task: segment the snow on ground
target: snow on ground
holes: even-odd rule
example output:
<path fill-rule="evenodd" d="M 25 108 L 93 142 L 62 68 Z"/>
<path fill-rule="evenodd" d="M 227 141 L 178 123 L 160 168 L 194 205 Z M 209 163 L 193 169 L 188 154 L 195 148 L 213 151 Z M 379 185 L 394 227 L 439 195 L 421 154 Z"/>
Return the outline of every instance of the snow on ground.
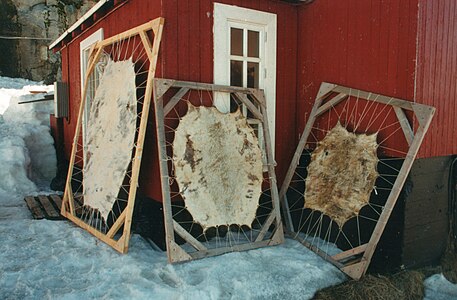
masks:
<path fill-rule="evenodd" d="M 0 223 L 0 235 L 5 237 L 0 246 L 0 262 L 3 274 L 0 278 L 0 298 L 67 298 L 90 299 L 94 298 L 177 299 L 310 299 L 316 290 L 342 281 L 344 277 L 338 270 L 301 246 L 295 241 L 287 240 L 285 245 L 219 256 L 176 265 L 167 264 L 165 253 L 155 251 L 139 235 L 133 235 L 128 255 L 119 254 L 108 246 L 98 241 L 86 232 L 66 222 L 22 220 L 14 223 L 8 222 Z"/>
<path fill-rule="evenodd" d="M 55 176 L 56 168 L 56 157 L 49 126 L 49 115 L 54 107 L 52 101 L 23 104 L 17 102 L 42 98 L 44 94 L 30 94 L 30 91 L 41 91 L 52 92 L 53 86 L 45 86 L 22 79 L 16 79 L 0 77 L 0 156 L 1 160 L 0 177 L 0 194 L 19 194 L 30 193 L 37 190 L 37 186 L 42 187 Z"/>
<path fill-rule="evenodd" d="M 133 234 L 129 254 L 121 255 L 83 230 L 66 221 L 32 220 L 23 200 L 24 195 L 37 193 L 46 189 L 45 183 L 49 183 L 55 172 L 55 155 L 49 130 L 49 116 L 53 103 L 17 104 L 19 100 L 31 100 L 34 96 L 29 94 L 30 90 L 51 90 L 51 87 L 37 86 L 32 82 L 0 77 L 0 179 L 0 235 L 2 239 L 0 246 L 0 299 L 45 298 L 82 299 L 103 298 L 206 299 L 309 299 L 319 289 L 342 282 L 346 277 L 334 267 L 293 240 L 287 240 L 284 245 L 238 253 L 234 253 L 177 265 L 168 265 L 165 253 L 156 251 L 140 236 Z"/>
<path fill-rule="evenodd" d="M 48 115 L 52 108 L 52 103 L 42 103 L 18 105 L 19 97 L 30 99 L 37 96 L 27 95 L 29 90 L 36 89 L 35 83 L 24 80 L 0 77 L 0 238 L 0 299 L 92 299 L 96 298 L 119 299 L 125 298 L 176 299 L 310 299 L 318 289 L 343 282 L 346 278 L 342 273 L 294 240 L 287 239 L 283 245 L 224 255 L 176 265 L 167 264 L 165 253 L 156 251 L 141 237 L 133 234 L 128 255 L 121 255 L 83 230 L 66 221 L 32 220 L 23 200 L 24 195 L 49 192 L 47 185 L 55 172 L 55 154 L 49 132 Z M 456 286 L 445 282 L 438 274 L 427 279 L 427 299 L 441 299 L 457 297 Z M 435 298 L 444 290 L 449 291 L 444 298 Z M 52 87 L 37 87 L 50 91 Z"/>
<path fill-rule="evenodd" d="M 457 299 L 457 284 L 453 284 L 446 279 L 442 274 L 436 274 L 427 278 L 424 283 L 425 285 L 425 300 L 442 300 Z"/>

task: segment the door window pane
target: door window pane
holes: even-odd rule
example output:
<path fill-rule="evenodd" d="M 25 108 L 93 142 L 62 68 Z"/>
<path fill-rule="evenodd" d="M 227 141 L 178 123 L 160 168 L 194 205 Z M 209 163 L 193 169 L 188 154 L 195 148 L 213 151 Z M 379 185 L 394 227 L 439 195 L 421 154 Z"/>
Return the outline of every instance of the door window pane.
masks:
<path fill-rule="evenodd" d="M 243 62 L 241 61 L 231 60 L 230 63 L 230 85 L 233 86 L 240 86 L 240 88 L 243 84 Z"/>
<path fill-rule="evenodd" d="M 231 28 L 230 38 L 231 44 L 231 55 L 236 55 L 243 56 L 243 29 Z"/>
<path fill-rule="evenodd" d="M 248 57 L 253 57 L 258 58 L 259 56 L 259 44 L 260 46 L 259 39 L 259 32 L 255 31 L 248 30 Z"/>
<path fill-rule="evenodd" d="M 247 87 L 250 88 L 259 88 L 259 82 L 260 72 L 259 63 L 249 62 L 248 61 L 247 76 Z"/>

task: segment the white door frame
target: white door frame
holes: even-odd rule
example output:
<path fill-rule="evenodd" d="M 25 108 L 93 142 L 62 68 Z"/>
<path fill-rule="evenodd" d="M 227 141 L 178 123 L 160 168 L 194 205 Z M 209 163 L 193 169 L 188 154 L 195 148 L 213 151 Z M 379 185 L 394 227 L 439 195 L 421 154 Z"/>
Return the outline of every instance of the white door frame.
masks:
<path fill-rule="evenodd" d="M 87 65 L 89 57 L 89 51 L 91 46 L 97 42 L 104 39 L 104 31 L 102 27 L 85 39 L 80 42 L 80 72 L 81 94 L 81 98 L 83 95 L 85 82 L 85 78 L 88 65 Z M 82 118 L 83 142 L 84 146 L 84 141 L 87 123 L 87 117 L 89 114 L 90 108 L 90 104 L 87 100 L 84 109 Z"/>
<path fill-rule="evenodd" d="M 265 62 L 261 71 L 263 78 L 260 82 L 264 84 L 259 88 L 263 88 L 265 95 L 267 107 L 268 119 L 273 151 L 274 151 L 275 139 L 276 93 L 276 78 L 277 18 L 276 14 L 269 13 L 220 3 L 214 3 L 214 25 L 213 29 L 214 43 L 214 84 L 230 85 L 230 24 L 234 23 L 254 26 L 264 28 L 264 43 L 261 43 L 261 47 L 264 47 Z M 215 96 L 215 101 L 219 98 Z"/>

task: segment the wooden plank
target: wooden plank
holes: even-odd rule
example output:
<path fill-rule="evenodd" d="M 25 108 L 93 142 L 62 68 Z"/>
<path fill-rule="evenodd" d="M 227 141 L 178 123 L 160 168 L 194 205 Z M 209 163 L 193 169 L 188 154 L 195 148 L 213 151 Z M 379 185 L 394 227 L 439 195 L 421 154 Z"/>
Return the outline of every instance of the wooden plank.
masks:
<path fill-rule="evenodd" d="M 258 90 L 193 82 L 175 81 L 164 79 L 154 79 L 154 90 L 153 88 L 156 120 L 156 127 L 158 146 L 163 206 L 165 223 L 165 233 L 167 248 L 168 261 L 173 263 L 189 259 L 189 254 L 192 259 L 221 254 L 226 252 L 239 251 L 251 249 L 258 247 L 276 244 L 283 242 L 284 237 L 280 221 L 279 198 L 274 170 L 275 164 L 272 151 L 264 95 Z M 163 98 L 164 92 L 172 87 L 180 87 L 181 89 L 178 93 L 184 94 L 189 90 L 197 90 L 220 91 L 235 93 L 241 93 L 237 97 L 257 112 L 258 116 L 262 122 L 267 155 L 267 162 L 270 185 L 272 196 L 273 210 L 263 227 L 260 236 L 262 240 L 270 226 L 276 219 L 277 225 L 274 235 L 274 240 L 269 239 L 222 248 L 208 249 L 175 221 L 172 214 L 168 164 L 167 143 L 165 134 Z M 184 238 L 188 243 L 198 250 L 193 253 L 188 253 L 182 248 L 177 246 L 174 238 L 175 232 Z M 245 94 L 250 94 L 260 104 L 261 112 L 259 112 L 252 102 L 247 98 Z M 175 104 L 176 100 L 172 100 L 167 109 L 171 109 Z M 179 99 L 182 97 L 178 95 L 175 99 Z"/>
<path fill-rule="evenodd" d="M 277 227 L 272 235 L 269 240 L 270 241 L 268 245 L 276 245 L 284 243 L 284 230 L 282 222 L 277 222 Z"/>
<path fill-rule="evenodd" d="M 28 196 L 24 198 L 24 199 L 28 207 L 31 212 L 34 219 L 42 219 L 45 217 L 39 204 L 35 199 L 35 198 L 31 196 Z"/>
<path fill-rule="evenodd" d="M 361 253 L 365 251 L 367 244 L 364 244 L 359 246 L 343 252 L 337 254 L 332 256 L 332 259 L 339 261 L 347 258 Z"/>
<path fill-rule="evenodd" d="M 368 264 L 365 260 L 361 259 L 363 260 L 359 262 L 351 265 L 342 267 L 341 270 L 353 279 L 355 280 L 359 280 L 362 277 L 368 266 Z"/>
<path fill-rule="evenodd" d="M 277 185 L 277 181 L 275 171 L 276 161 L 275 163 L 273 152 L 273 146 L 272 144 L 269 126 L 268 115 L 266 105 L 261 105 L 260 107 L 263 118 L 263 131 L 264 135 L 265 147 L 267 158 L 267 163 L 269 179 L 273 210 L 271 214 L 275 216 L 277 231 L 280 227 L 281 219 L 280 206 L 279 193 Z M 254 97 L 259 99 L 260 103 L 266 103 L 265 96 L 263 92 L 257 92 Z M 283 242 L 284 240 L 283 229 L 279 232 L 275 232 L 280 236 L 276 236 Z M 267 230 L 266 226 L 269 223 L 266 223 L 264 227 Z"/>
<path fill-rule="evenodd" d="M 341 263 L 333 259 L 329 254 L 324 251 L 313 245 L 297 234 L 292 232 L 288 232 L 288 235 L 291 236 L 298 241 L 303 245 L 311 250 L 317 254 L 321 257 L 334 265 L 339 268 L 341 268 L 345 266 Z"/>
<path fill-rule="evenodd" d="M 111 227 L 106 235 L 109 238 L 113 238 L 115 235 L 119 230 L 122 225 L 124 225 L 126 214 L 126 210 L 124 209 L 122 213 Z"/>
<path fill-rule="evenodd" d="M 178 223 L 174 220 L 173 221 L 174 230 L 184 239 L 192 246 L 197 250 L 200 251 L 206 251 L 207 249 L 204 245 L 195 238 L 186 230 Z"/>
<path fill-rule="evenodd" d="M 152 50 L 152 54 L 153 58 L 150 62 L 150 64 L 149 68 L 151 72 L 152 76 L 152 78 L 155 78 L 155 74 L 157 67 L 157 63 L 159 52 L 161 47 L 161 43 L 163 31 L 164 23 L 165 22 L 164 18 L 158 18 L 152 21 L 155 23 L 153 24 L 154 38 Z"/>
<path fill-rule="evenodd" d="M 430 109 L 427 118 L 422 122 L 418 129 L 401 168 L 390 194 L 389 195 L 382 213 L 377 223 L 369 242 L 363 257 L 364 261 L 366 261 L 365 269 L 361 275 L 362 276 L 366 271 L 367 266 L 370 262 L 376 247 L 379 241 L 392 211 L 395 205 L 399 195 L 408 175 L 418 151 L 421 144 L 430 125 L 434 113 L 434 109 Z"/>
<path fill-rule="evenodd" d="M 306 144 L 312 128 L 314 124 L 316 117 L 316 113 L 320 106 L 324 98 L 335 86 L 322 83 L 313 107 L 309 118 L 299 142 L 282 185 L 279 194 L 280 199 L 283 210 L 287 213 L 291 213 L 287 209 L 288 205 L 285 204 L 285 196 L 289 187 L 291 181 L 295 172 L 296 168 L 299 164 L 300 159 L 304 148 Z M 289 223 L 291 219 L 289 215 L 285 220 L 286 222 L 286 229 L 293 232 L 293 227 L 292 223 Z"/>
<path fill-rule="evenodd" d="M 410 147 L 412 142 L 412 141 L 414 137 L 414 133 L 408 120 L 405 114 L 402 109 L 403 108 L 398 107 L 394 107 L 394 110 L 397 117 L 399 121 L 407 142 Z"/>
<path fill-rule="evenodd" d="M 142 111 L 141 118 L 134 156 L 130 182 L 130 186 L 127 206 L 125 209 L 125 215 L 123 235 L 123 253 L 127 253 L 130 239 L 131 226 L 136 195 L 138 184 L 139 173 L 140 169 L 144 143 L 150 108 L 153 85 L 153 79 L 155 75 L 158 52 L 160 47 L 162 33 L 163 21 L 162 17 L 157 19 L 153 20 L 152 28 L 154 28 L 155 35 L 152 53 L 152 57 L 149 68 L 146 88 Z"/>
<path fill-rule="evenodd" d="M 139 32 L 140 37 L 144 47 L 147 50 L 145 51 L 148 57 L 149 61 L 153 61 L 154 58 L 152 52 L 152 46 L 150 41 L 147 36 L 145 32 L 141 31 L 142 32 Z"/>
<path fill-rule="evenodd" d="M 263 240 L 263 241 L 247 243 L 243 244 L 235 245 L 233 245 L 229 247 L 225 247 L 210 249 L 206 251 L 199 251 L 191 253 L 189 253 L 192 258 L 195 259 L 205 258 L 206 257 L 220 255 L 226 253 L 239 251 L 243 251 L 255 249 L 267 246 L 269 245 L 270 240 Z"/>
<path fill-rule="evenodd" d="M 331 108 L 347 98 L 348 96 L 348 95 L 341 93 L 337 95 L 330 100 L 325 103 L 321 106 L 319 108 L 316 112 L 316 117 L 319 116 L 324 113 Z"/>
<path fill-rule="evenodd" d="M 175 106 L 189 90 L 188 88 L 181 88 L 168 102 L 165 106 L 163 110 L 164 110 L 164 116 L 167 116 Z"/>
<path fill-rule="evenodd" d="M 169 246 L 168 246 L 170 250 L 173 254 L 171 257 L 170 263 L 174 263 L 192 260 L 192 256 L 191 256 L 182 248 L 175 242 L 174 241 L 170 241 L 168 242 Z"/>
<path fill-rule="evenodd" d="M 121 253 L 125 253 L 123 245 L 119 245 L 118 241 L 115 240 L 108 237 L 93 227 L 83 222 L 82 220 L 75 216 L 65 211 L 64 216 L 67 218 L 75 224 L 87 231 L 91 234 Z"/>
<path fill-rule="evenodd" d="M 81 128 L 82 116 L 85 104 L 87 89 L 87 84 L 84 86 L 78 116 L 70 161 L 70 167 L 68 173 L 61 213 L 77 225 L 86 230 L 121 253 L 126 253 L 128 249 L 133 211 L 134 203 L 138 184 L 138 180 L 148 116 L 150 108 L 150 103 L 152 94 L 153 80 L 156 70 L 157 58 L 161 40 L 164 21 L 163 17 L 154 20 L 97 43 L 92 49 L 89 60 L 89 66 L 86 76 L 86 84 L 104 47 L 106 46 L 134 36 L 139 34 L 150 61 L 144 102 L 137 140 L 132 163 L 132 171 L 127 206 L 106 235 L 95 228 L 87 224 L 77 217 L 75 208 L 78 195 L 74 195 L 71 186 L 71 182 L 75 160 L 77 143 Z M 154 43 L 151 50 L 150 41 L 145 32 L 150 30 L 154 31 Z M 113 238 L 122 225 L 124 229 L 121 238 L 116 241 Z"/>
<path fill-rule="evenodd" d="M 275 219 L 275 215 L 274 213 L 270 213 L 270 214 L 265 222 L 262 226 L 261 230 L 258 236 L 257 235 L 255 242 L 260 241 L 264 238 L 266 233 L 271 225 Z"/>
<path fill-rule="evenodd" d="M 234 94 L 249 110 L 258 120 L 263 121 L 263 117 L 262 114 L 252 102 L 247 98 L 246 94 L 240 93 L 236 92 L 238 93 L 234 93 Z"/>
<path fill-rule="evenodd" d="M 335 86 L 330 89 L 328 85 L 323 85 L 319 92 L 302 136 L 289 168 L 286 178 L 281 189 L 280 198 L 285 210 L 289 207 L 284 203 L 286 193 L 292 178 L 299 163 L 301 155 L 315 120 L 323 99 L 324 99 L 329 92 L 336 92 L 345 94 L 388 105 L 405 109 L 412 110 L 419 119 L 419 127 L 414 137 L 411 141 L 408 152 L 387 200 L 385 206 L 368 243 L 334 257 L 341 258 L 348 254 L 351 256 L 364 252 L 360 262 L 350 266 L 338 267 L 354 279 L 358 279 L 365 274 L 379 240 L 397 200 L 420 146 L 429 127 L 435 111 L 434 107 L 413 103 L 399 99 L 366 92 L 339 86 Z M 335 263 L 334 259 L 330 257 L 324 252 L 298 236 L 298 234 L 294 234 L 295 238 L 330 262 Z M 287 224 L 288 230 L 292 232 L 290 224 Z M 320 112 L 324 112 L 324 108 Z"/>
<path fill-rule="evenodd" d="M 51 197 L 51 198 L 58 208 L 60 213 L 62 206 L 62 201 L 61 197 L 55 194 L 53 194 L 49 196 Z"/>
<path fill-rule="evenodd" d="M 60 217 L 60 215 L 55 209 L 52 205 L 47 196 L 43 196 L 41 194 L 38 198 L 47 215 L 52 218 L 56 218 Z"/>
<path fill-rule="evenodd" d="M 157 23 L 156 19 L 146 23 L 121 33 L 113 36 L 97 43 L 98 47 L 102 48 L 103 47 L 132 37 L 139 34 L 139 32 L 141 32 L 151 30 L 155 27 Z"/>
<path fill-rule="evenodd" d="M 284 223 L 285 223 L 287 227 L 291 232 L 295 232 L 292 219 L 290 212 L 289 202 L 288 201 L 287 194 L 284 194 L 283 199 L 281 202 L 283 215 L 284 216 L 283 219 L 285 219 Z"/>
<path fill-rule="evenodd" d="M 161 184 L 164 216 L 165 228 L 165 234 L 166 240 L 168 261 L 172 263 L 175 259 L 173 251 L 172 253 L 172 248 L 174 241 L 174 233 L 173 218 L 171 204 L 169 180 L 168 163 L 165 133 L 163 107 L 163 97 L 157 97 L 157 89 L 163 88 L 164 81 L 155 79 L 153 92 L 154 96 L 154 107 L 156 126 L 157 139 L 159 156 L 159 166 L 161 178 Z"/>
<path fill-rule="evenodd" d="M 378 94 L 368 92 L 360 90 L 341 86 L 337 86 L 333 91 L 335 92 L 342 93 L 355 97 L 366 99 L 368 101 L 375 101 L 383 104 L 401 107 L 401 108 L 409 110 L 413 110 L 412 102 L 407 101 L 393 97 L 390 97 Z"/>
<path fill-rule="evenodd" d="M 214 91 L 232 93 L 239 92 L 247 94 L 252 94 L 257 90 L 250 88 L 246 88 L 230 86 L 221 85 L 204 83 L 195 82 L 181 81 L 174 81 L 172 85 L 172 87 L 179 87 L 184 88 L 182 87 L 189 88 L 195 90 Z M 162 79 L 157 79 L 157 81 L 160 81 L 164 79 Z"/>
<path fill-rule="evenodd" d="M 319 90 L 317 94 L 316 99 L 320 101 L 323 101 L 325 97 L 337 87 L 337 85 L 335 84 L 324 82 L 322 82 L 320 86 Z"/>
<path fill-rule="evenodd" d="M 435 113 L 436 109 L 433 107 L 425 105 L 414 103 L 413 105 L 412 103 L 412 108 L 416 116 L 416 118 L 419 123 L 423 128 L 427 125 L 428 119 L 431 113 L 432 115 Z"/>

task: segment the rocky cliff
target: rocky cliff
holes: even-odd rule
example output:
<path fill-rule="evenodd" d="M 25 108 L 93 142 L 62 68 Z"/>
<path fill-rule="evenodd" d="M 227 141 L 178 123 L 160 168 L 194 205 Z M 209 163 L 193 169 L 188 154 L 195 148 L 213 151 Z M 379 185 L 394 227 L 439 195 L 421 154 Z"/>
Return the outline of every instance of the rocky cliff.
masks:
<path fill-rule="evenodd" d="M 21 77 L 39 81 L 53 82 L 58 75 L 60 64 L 60 57 L 47 49 L 48 45 L 70 26 L 97 2 L 93 0 L 0 0 L 0 54 L 2 58 L 0 62 L 0 76 Z"/>

